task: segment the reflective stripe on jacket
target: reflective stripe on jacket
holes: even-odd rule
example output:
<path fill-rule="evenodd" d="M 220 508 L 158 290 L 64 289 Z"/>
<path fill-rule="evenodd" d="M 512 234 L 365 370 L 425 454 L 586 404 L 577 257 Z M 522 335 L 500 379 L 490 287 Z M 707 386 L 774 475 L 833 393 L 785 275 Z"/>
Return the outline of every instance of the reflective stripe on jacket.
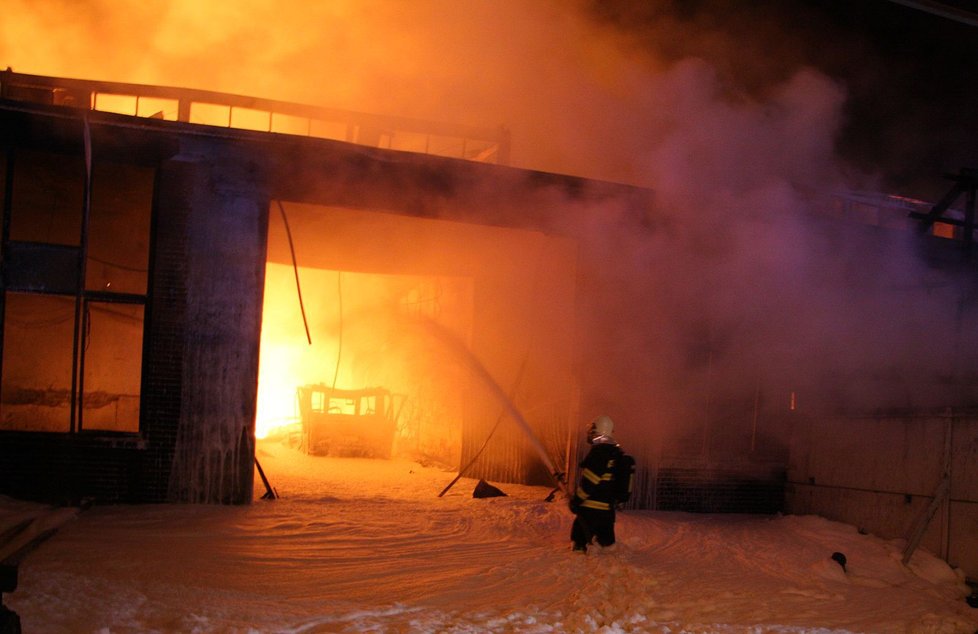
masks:
<path fill-rule="evenodd" d="M 582 463 L 580 482 L 575 493 L 581 507 L 605 511 L 612 511 L 614 507 L 614 496 L 612 484 L 615 461 L 621 452 L 617 445 L 608 443 L 594 444 Z"/>

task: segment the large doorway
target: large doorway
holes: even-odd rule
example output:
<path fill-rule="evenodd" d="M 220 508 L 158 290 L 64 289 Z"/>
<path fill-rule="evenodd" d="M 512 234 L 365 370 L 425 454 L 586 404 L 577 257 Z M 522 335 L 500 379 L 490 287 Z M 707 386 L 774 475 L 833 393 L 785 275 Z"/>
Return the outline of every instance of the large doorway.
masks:
<path fill-rule="evenodd" d="M 273 201 L 270 215 L 260 359 L 257 436 L 279 436 L 307 453 L 382 459 L 395 456 L 456 469 L 476 457 L 471 476 L 534 484 L 548 481 L 548 475 L 521 426 L 508 419 L 499 396 L 500 389 L 518 407 L 556 465 L 567 463 L 569 432 L 576 414 L 574 367 L 576 246 L 572 241 L 533 232 L 403 216 L 388 213 Z M 496 384 L 494 390 L 475 368 L 483 367 Z"/>

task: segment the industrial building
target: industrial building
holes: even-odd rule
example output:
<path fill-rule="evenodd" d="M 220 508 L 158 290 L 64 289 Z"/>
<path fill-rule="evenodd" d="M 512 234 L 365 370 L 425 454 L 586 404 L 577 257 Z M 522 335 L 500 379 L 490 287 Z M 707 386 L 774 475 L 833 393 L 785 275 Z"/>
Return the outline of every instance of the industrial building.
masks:
<path fill-rule="evenodd" d="M 621 440 L 640 460 L 635 506 L 664 510 L 822 513 L 885 534 L 903 535 L 923 515 L 927 542 L 956 563 L 978 570 L 978 547 L 965 537 L 978 531 L 976 454 L 978 379 L 975 350 L 963 347 L 948 372 L 924 372 L 904 399 L 849 399 L 915 375 L 912 356 L 843 377 L 827 377 L 798 362 L 791 371 L 753 376 L 754 360 L 738 353 L 709 318 L 674 324 L 685 336 L 680 355 L 664 360 L 662 317 L 649 318 L 651 304 L 694 307 L 699 298 L 664 296 L 657 277 L 671 264 L 619 237 L 662 244 L 682 232 L 648 189 L 511 167 L 508 132 L 345 112 L 201 91 L 25 75 L 0 72 L 0 198 L 3 202 L 0 385 L 0 494 L 47 501 L 249 503 L 254 493 L 256 436 L 272 435 L 314 454 L 417 459 L 492 481 L 549 485 L 574 475 L 585 419 L 603 411 L 621 421 Z M 845 267 L 886 271 L 909 234 L 930 277 L 922 286 L 902 290 L 901 302 L 948 294 L 947 315 L 964 343 L 977 313 L 972 242 L 974 191 L 963 172 L 956 188 L 972 196 L 966 212 L 888 197 L 813 195 L 812 233 L 827 245 L 842 231 L 878 248 L 845 251 Z M 553 471 L 506 410 L 514 403 L 551 462 Z M 675 362 L 686 369 L 681 379 L 646 370 Z M 684 390 L 699 392 L 703 401 L 680 411 Z M 875 442 L 892 431 L 894 443 Z"/>

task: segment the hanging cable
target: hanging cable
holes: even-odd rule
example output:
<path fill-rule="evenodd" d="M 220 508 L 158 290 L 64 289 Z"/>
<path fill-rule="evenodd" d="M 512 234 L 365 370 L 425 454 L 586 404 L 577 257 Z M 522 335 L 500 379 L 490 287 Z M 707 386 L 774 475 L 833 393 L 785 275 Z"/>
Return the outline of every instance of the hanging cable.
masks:
<path fill-rule="evenodd" d="M 296 256 L 291 233 L 284 207 L 280 199 L 277 202 L 283 222 L 289 245 L 293 266 L 299 304 L 308 344 L 312 345 L 311 337 L 304 307 L 300 283 Z"/>
<path fill-rule="evenodd" d="M 337 270 L 337 294 L 339 323 L 338 327 L 337 344 L 337 352 L 331 391 L 335 392 L 338 379 L 338 374 L 340 366 L 342 352 L 343 334 L 343 296 L 341 280 L 342 280 L 342 272 Z"/>

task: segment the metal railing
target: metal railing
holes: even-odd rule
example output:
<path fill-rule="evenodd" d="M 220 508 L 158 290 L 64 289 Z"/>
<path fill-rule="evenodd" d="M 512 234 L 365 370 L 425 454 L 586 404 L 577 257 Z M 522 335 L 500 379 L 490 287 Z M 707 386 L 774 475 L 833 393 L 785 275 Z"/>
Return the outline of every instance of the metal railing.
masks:
<path fill-rule="evenodd" d="M 379 115 L 201 90 L 114 82 L 62 78 L 16 73 L 9 68 L 0 72 L 0 98 L 103 111 L 134 116 L 216 126 L 331 139 L 368 146 L 507 165 L 510 159 L 510 133 L 505 127 L 488 128 L 392 116 Z"/>
<path fill-rule="evenodd" d="M 828 205 L 822 207 L 823 213 L 861 224 L 897 229 L 919 230 L 921 224 L 915 218 L 931 210 L 933 203 L 900 196 L 871 192 L 837 192 L 830 195 Z M 938 237 L 956 240 L 963 240 L 961 225 L 965 212 L 959 209 L 948 209 L 946 218 L 949 222 L 943 222 L 939 219 L 928 228 L 928 233 Z"/>

